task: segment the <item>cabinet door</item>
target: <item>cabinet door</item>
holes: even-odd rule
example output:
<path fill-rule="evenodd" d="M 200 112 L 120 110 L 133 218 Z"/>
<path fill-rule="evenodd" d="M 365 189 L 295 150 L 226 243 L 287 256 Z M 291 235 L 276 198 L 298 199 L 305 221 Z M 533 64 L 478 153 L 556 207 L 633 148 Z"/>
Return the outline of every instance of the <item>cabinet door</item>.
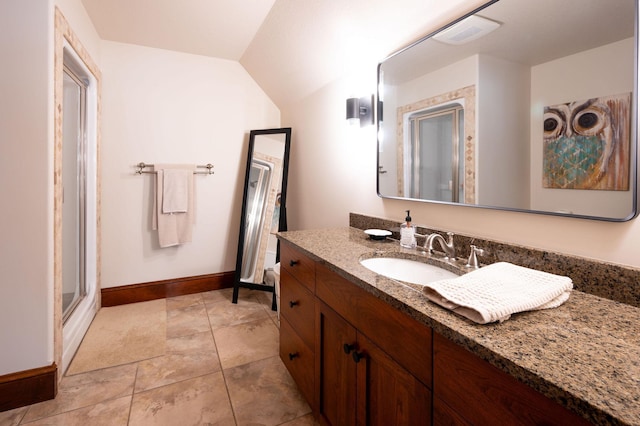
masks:
<path fill-rule="evenodd" d="M 356 364 L 352 357 L 352 349 L 356 343 L 356 332 L 354 328 L 325 304 L 319 301 L 316 304 L 316 404 L 320 418 L 323 423 L 335 426 L 348 425 L 354 425 L 356 420 Z"/>
<path fill-rule="evenodd" d="M 316 296 L 329 306 L 363 334 L 367 336 L 380 348 L 430 388 L 432 383 L 432 333 L 431 329 L 381 300 L 323 266 L 318 264 L 316 268 Z"/>
<path fill-rule="evenodd" d="M 357 425 L 405 425 L 410 426 L 431 424 L 431 394 L 430 390 L 391 358 L 365 336 L 358 334 L 357 339 L 357 347 L 353 352 L 357 365 Z"/>

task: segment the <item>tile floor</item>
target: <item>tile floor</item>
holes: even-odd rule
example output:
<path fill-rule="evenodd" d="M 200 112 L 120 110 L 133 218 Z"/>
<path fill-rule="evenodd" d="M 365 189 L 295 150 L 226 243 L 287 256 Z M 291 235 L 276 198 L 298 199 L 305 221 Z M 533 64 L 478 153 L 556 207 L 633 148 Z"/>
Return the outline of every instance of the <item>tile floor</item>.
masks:
<path fill-rule="evenodd" d="M 231 289 L 220 290 L 166 299 L 167 326 L 166 339 L 166 351 L 164 355 L 127 364 L 66 376 L 61 381 L 57 397 L 53 400 L 0 413 L 0 425 L 92 425 L 116 426 L 121 425 L 283 425 L 294 426 L 315 425 L 310 409 L 278 356 L 278 333 L 276 312 L 271 311 L 271 293 L 241 289 L 239 304 L 231 304 Z"/>

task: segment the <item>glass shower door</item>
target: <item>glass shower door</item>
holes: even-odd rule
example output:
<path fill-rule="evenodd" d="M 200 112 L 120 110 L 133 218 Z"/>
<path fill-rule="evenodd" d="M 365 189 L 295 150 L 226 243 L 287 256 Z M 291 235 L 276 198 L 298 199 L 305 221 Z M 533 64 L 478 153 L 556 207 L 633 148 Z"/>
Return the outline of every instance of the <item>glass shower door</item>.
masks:
<path fill-rule="evenodd" d="M 411 162 L 410 166 L 411 180 L 411 186 L 410 190 L 412 198 L 426 199 L 451 202 L 457 202 L 464 198 L 463 194 L 464 188 L 460 183 L 464 174 L 464 164 L 459 161 L 462 156 L 463 144 L 460 140 L 463 134 L 463 110 L 461 106 L 456 106 L 448 109 L 433 111 L 425 111 L 417 113 L 410 117 L 411 132 Z M 447 140 L 451 143 L 442 143 Z"/>
<path fill-rule="evenodd" d="M 85 235 L 86 211 L 85 201 L 86 189 L 85 169 L 86 163 L 85 131 L 86 117 L 86 83 L 70 69 L 65 67 L 63 79 L 63 128 L 62 177 L 63 189 L 62 212 L 63 245 L 62 264 L 62 298 L 63 324 L 70 317 L 76 307 L 86 295 L 86 272 Z"/>

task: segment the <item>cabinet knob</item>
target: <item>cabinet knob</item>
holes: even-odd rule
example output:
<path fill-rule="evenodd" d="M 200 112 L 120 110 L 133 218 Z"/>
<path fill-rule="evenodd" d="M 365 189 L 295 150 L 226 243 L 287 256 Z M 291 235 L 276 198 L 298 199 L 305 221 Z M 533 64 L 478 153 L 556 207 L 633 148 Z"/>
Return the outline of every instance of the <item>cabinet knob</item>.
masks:
<path fill-rule="evenodd" d="M 354 350 L 356 347 L 356 345 L 354 344 L 345 343 L 343 346 L 343 351 L 344 349 L 345 354 L 350 354 L 352 350 Z"/>
<path fill-rule="evenodd" d="M 299 357 L 299 353 L 295 352 L 297 353 L 289 353 L 288 356 L 291 361 L 292 361 L 296 358 Z"/>
<path fill-rule="evenodd" d="M 359 363 L 361 359 L 365 358 L 365 354 L 361 352 L 354 351 L 352 354 L 352 356 L 353 360 L 357 363 Z"/>
<path fill-rule="evenodd" d="M 289 265 L 292 267 L 300 263 L 298 260 L 290 260 Z"/>
<path fill-rule="evenodd" d="M 299 305 L 299 302 L 297 301 L 290 301 L 289 304 L 290 308 L 292 308 L 297 305 Z"/>

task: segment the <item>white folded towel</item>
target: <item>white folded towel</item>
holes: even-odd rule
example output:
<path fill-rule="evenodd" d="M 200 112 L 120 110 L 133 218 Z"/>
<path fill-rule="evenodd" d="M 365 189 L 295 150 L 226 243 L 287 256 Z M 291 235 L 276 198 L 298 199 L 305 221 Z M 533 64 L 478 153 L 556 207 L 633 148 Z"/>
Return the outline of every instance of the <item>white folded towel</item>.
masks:
<path fill-rule="evenodd" d="M 193 173 L 196 167 L 195 165 L 174 165 L 156 164 L 154 168 L 156 172 L 156 184 L 152 218 L 152 229 L 157 230 L 159 244 L 162 248 L 174 246 L 190 242 L 192 241 L 193 224 L 195 223 L 195 197 Z M 178 212 L 164 213 L 164 199 L 165 173 L 170 170 L 182 170 L 186 171 L 187 180 L 186 197 L 187 206 L 183 212 Z"/>
<path fill-rule="evenodd" d="M 185 213 L 188 211 L 189 197 L 189 181 L 194 171 L 187 169 L 181 169 L 167 168 L 163 170 L 163 182 L 162 213 L 168 214 L 171 213 Z"/>
<path fill-rule="evenodd" d="M 424 287 L 424 292 L 431 301 L 481 324 L 508 320 L 513 313 L 558 307 L 567 300 L 573 287 L 571 278 L 535 270 L 504 262 L 499 262 L 484 267 L 456 278 L 432 282 Z"/>

